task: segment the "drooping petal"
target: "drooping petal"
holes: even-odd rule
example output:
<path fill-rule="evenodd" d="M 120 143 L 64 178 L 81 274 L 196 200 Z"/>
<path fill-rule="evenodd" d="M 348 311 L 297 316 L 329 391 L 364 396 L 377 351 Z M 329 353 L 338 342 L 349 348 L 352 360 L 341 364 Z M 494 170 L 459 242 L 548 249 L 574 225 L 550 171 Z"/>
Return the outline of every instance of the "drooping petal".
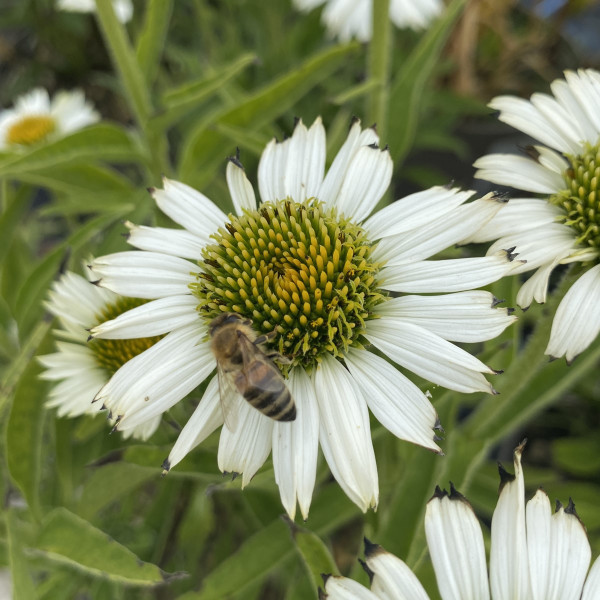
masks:
<path fill-rule="evenodd" d="M 165 470 L 169 470 L 179 463 L 190 451 L 196 447 L 224 422 L 221 409 L 219 405 L 219 391 L 217 377 L 213 377 L 209 383 L 201 400 L 179 435 L 164 465 Z"/>
<path fill-rule="evenodd" d="M 366 547 L 365 552 L 366 564 L 373 573 L 371 589 L 380 600 L 429 600 L 428 596 L 417 578 L 408 566 L 401 560 L 392 554 L 386 551 L 380 546 L 365 542 Z"/>
<path fill-rule="evenodd" d="M 94 338 L 111 339 L 122 339 L 148 337 L 165 334 L 176 329 L 200 322 L 196 308 L 198 301 L 193 295 L 184 295 L 182 296 L 170 296 L 152 301 L 129 310 L 114 319 L 105 322 L 91 329 L 90 333 Z"/>
<path fill-rule="evenodd" d="M 596 600 L 600 595 L 600 558 L 596 558 L 586 580 L 583 593 L 581 600 Z"/>
<path fill-rule="evenodd" d="M 554 357 L 566 356 L 566 360 L 570 362 L 593 342 L 600 330 L 600 312 L 598 308 L 600 301 L 600 265 L 596 265 L 584 273 L 571 287 L 567 292 L 558 307 L 552 325 L 550 340 L 544 353 Z"/>
<path fill-rule="evenodd" d="M 242 474 L 242 488 L 248 484 L 265 461 L 271 450 L 272 440 L 273 420 L 259 412 L 239 395 L 238 400 L 238 415 L 237 420 L 239 425 L 235 432 L 231 432 L 228 427 L 222 427 L 217 459 L 219 468 L 222 472 Z"/>
<path fill-rule="evenodd" d="M 481 373 L 493 373 L 495 372 L 470 354 L 438 336 L 411 323 L 404 323 L 388 318 L 368 321 L 365 336 L 370 342 L 395 362 L 430 381 L 456 391 L 469 392 L 481 391 L 493 393 L 493 388 Z"/>
<path fill-rule="evenodd" d="M 495 307 L 496 300 L 491 293 L 483 291 L 466 291 L 438 296 L 418 296 L 408 295 L 392 299 L 375 307 L 376 314 L 415 324 L 428 330 L 449 341 L 466 343 L 483 341 L 497 337 L 508 326 L 516 320 L 516 316 L 512 315 L 506 308 Z"/>
<path fill-rule="evenodd" d="M 544 303 L 546 300 L 549 279 L 552 272 L 559 262 L 558 258 L 542 266 L 522 285 L 517 294 L 516 301 L 519 306 L 524 309 L 528 308 L 534 299 L 537 302 Z"/>
<path fill-rule="evenodd" d="M 378 596 L 354 580 L 345 577 L 337 576 L 328 576 L 325 583 L 326 600 L 379 600 Z"/>
<path fill-rule="evenodd" d="M 296 420 L 288 423 L 275 423 L 273 430 L 273 463 L 275 479 L 279 487 L 282 503 L 291 519 L 295 518 L 296 504 L 297 500 L 303 517 L 307 519 L 316 477 L 319 435 L 319 411 L 313 383 L 302 367 L 292 370 L 287 383 L 296 405 Z"/>
<path fill-rule="evenodd" d="M 329 355 L 325 355 L 314 376 L 315 391 L 319 405 L 320 419 L 320 441 L 323 453 L 335 478 L 348 496 L 364 511 L 371 507 L 376 507 L 378 502 L 378 477 L 371 437 L 367 404 L 357 388 L 356 382 L 339 362 Z"/>
<path fill-rule="evenodd" d="M 470 599 L 487 600 L 489 596 L 485 549 L 480 525 L 470 505 L 465 498 L 453 489 L 449 496 L 438 488 L 434 496 L 427 505 L 425 520 L 425 529 L 429 550 L 434 567 L 439 590 L 443 600 L 459 600 Z"/>
<path fill-rule="evenodd" d="M 514 462 L 515 476 L 510 475 L 501 468 L 501 493 L 492 518 L 492 537 L 490 559 L 490 584 L 492 596 L 495 600 L 510 600 L 516 598 L 530 598 L 530 584 L 525 521 L 524 481 L 521 463 L 521 457 L 523 446 L 518 446 L 514 453 Z"/>
<path fill-rule="evenodd" d="M 527 542 L 529 572 L 531 579 L 531 589 L 533 596 L 533 600 L 549 600 L 551 596 L 549 572 L 552 560 L 552 555 L 558 551 L 552 546 L 551 523 L 551 506 L 547 495 L 542 490 L 538 490 L 533 498 L 526 504 L 526 520 Z"/>
<path fill-rule="evenodd" d="M 349 371 L 358 385 L 370 409 L 378 420 L 397 437 L 423 446 L 437 452 L 441 451 L 434 440 L 434 428 L 438 420 L 436 412 L 426 395 L 415 385 L 391 365 L 371 352 L 350 348 L 344 359 Z"/>

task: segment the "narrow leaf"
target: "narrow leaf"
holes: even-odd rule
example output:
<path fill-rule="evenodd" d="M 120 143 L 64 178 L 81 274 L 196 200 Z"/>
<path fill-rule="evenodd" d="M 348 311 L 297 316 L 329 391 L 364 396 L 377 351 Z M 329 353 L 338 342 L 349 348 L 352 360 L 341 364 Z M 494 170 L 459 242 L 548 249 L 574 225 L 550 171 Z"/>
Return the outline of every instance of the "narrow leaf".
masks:
<path fill-rule="evenodd" d="M 135 554 L 87 521 L 77 516 L 64 508 L 57 508 L 48 515 L 43 524 L 35 549 L 53 561 L 72 566 L 94 577 L 103 577 L 109 580 L 135 586 L 153 586 L 163 583 L 174 576 L 163 572 L 158 566 L 140 560 Z"/>
<path fill-rule="evenodd" d="M 142 29 L 138 39 L 136 51 L 137 61 L 141 70 L 145 77 L 147 83 L 151 85 L 158 67 L 165 42 L 172 11 L 173 4 L 173 0 L 151 0 L 147 4 Z"/>
<path fill-rule="evenodd" d="M 9 510 L 5 514 L 7 538 L 12 585 L 12 600 L 36 600 L 38 597 L 30 573 L 28 562 L 23 552 L 22 543 L 22 537 L 19 531 L 19 525 L 17 517 L 14 510 Z"/>

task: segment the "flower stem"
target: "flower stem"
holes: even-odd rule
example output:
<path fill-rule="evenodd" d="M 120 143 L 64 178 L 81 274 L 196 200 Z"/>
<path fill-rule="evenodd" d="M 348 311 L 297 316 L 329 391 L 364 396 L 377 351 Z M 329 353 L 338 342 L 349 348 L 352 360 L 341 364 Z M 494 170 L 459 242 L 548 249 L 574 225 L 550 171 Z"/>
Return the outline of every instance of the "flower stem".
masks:
<path fill-rule="evenodd" d="M 389 90 L 390 67 L 391 29 L 389 17 L 389 8 L 390 0 L 373 0 L 372 29 L 372 38 L 368 48 L 367 67 L 370 80 L 376 82 L 368 98 L 368 108 L 367 113 L 370 120 L 377 124 L 377 128 L 381 139 L 385 143 L 387 135 L 387 118 Z"/>

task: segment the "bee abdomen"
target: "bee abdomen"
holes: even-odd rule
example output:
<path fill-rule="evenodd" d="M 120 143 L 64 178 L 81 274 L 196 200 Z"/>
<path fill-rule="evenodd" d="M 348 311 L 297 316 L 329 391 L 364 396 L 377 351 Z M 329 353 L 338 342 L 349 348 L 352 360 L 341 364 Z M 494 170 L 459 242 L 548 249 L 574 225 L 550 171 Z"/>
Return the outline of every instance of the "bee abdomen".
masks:
<path fill-rule="evenodd" d="M 296 408 L 292 396 L 282 380 L 280 390 L 266 390 L 255 387 L 251 387 L 246 390 L 245 398 L 253 407 L 257 409 L 265 415 L 277 421 L 293 421 L 296 417 Z"/>

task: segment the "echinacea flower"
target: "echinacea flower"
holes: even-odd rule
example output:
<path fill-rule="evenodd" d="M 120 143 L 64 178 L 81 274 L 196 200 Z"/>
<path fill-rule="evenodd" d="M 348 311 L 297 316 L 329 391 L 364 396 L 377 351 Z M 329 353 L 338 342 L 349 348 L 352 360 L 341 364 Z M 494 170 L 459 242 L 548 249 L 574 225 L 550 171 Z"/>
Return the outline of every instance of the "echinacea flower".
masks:
<path fill-rule="evenodd" d="M 554 317 L 549 343 L 544 353 L 554 357 L 564 356 L 569 363 L 595 340 L 600 329 L 600 197 L 598 193 L 600 168 L 600 73 L 591 69 L 565 73 L 565 80 L 556 80 L 551 85 L 552 95 L 538 93 L 532 95 L 529 101 L 511 96 L 501 96 L 494 99 L 489 105 L 500 112 L 499 119 L 539 140 L 543 145 L 534 145 L 526 156 L 507 154 L 491 154 L 478 159 L 476 177 L 543 196 L 512 199 L 506 210 L 488 223 L 475 237 L 476 241 L 498 240 L 489 251 L 509 245 L 517 247 L 520 257 L 526 260 L 514 273 L 537 269 L 518 291 L 517 302 L 524 309 L 534 301 L 544 303 L 547 296 L 549 276 L 558 264 L 579 263 L 580 276 L 563 297 Z"/>
<path fill-rule="evenodd" d="M 274 422 L 237 396 L 237 431 L 222 427 L 217 462 L 223 472 L 243 473 L 242 486 L 246 485 L 273 450 L 274 472 L 286 510 L 293 518 L 297 500 L 306 519 L 314 486 L 319 442 L 332 472 L 348 496 L 363 510 L 378 504 L 378 480 L 369 422 L 369 408 L 383 425 L 400 438 L 439 452 L 434 436 L 437 414 L 425 394 L 370 346 L 398 364 L 439 385 L 465 392 L 494 392 L 483 374 L 495 371 L 450 342 L 478 342 L 495 337 L 515 319 L 506 310 L 497 308 L 489 292 L 467 291 L 495 280 L 512 269 L 512 253 L 503 250 L 493 257 L 429 261 L 429 257 L 470 236 L 504 206 L 494 195 L 466 203 L 473 193 L 438 187 L 406 197 L 368 217 L 390 184 L 393 164 L 387 150 L 379 150 L 377 133 L 354 122 L 347 138 L 325 176 L 325 131 L 319 117 L 308 130 L 300 120 L 290 138 L 281 143 L 272 140 L 263 152 L 258 169 L 260 204 L 238 158 L 229 160 L 226 175 L 234 212 L 227 215 L 203 195 L 184 184 L 165 179 L 163 189 L 151 190 L 158 207 L 184 230 L 130 225 L 129 243 L 140 249 L 96 258 L 90 265 L 98 284 L 122 295 L 153 300 L 91 330 L 95 338 L 167 336 L 119 370 L 97 396 L 119 419 L 119 430 L 134 427 L 170 408 L 210 376 L 216 365 L 208 337 L 208 324 L 219 314 L 232 311 L 252 321 L 256 335 L 276 333 L 268 346 L 288 359 L 282 369 L 296 404 L 297 418 L 291 423 Z M 164 465 L 167 471 L 222 424 L 217 378 L 213 377 Z M 441 296 L 412 295 L 447 291 Z M 390 291 L 406 293 L 391 299 Z"/>
<path fill-rule="evenodd" d="M 58 92 L 51 102 L 47 90 L 41 88 L 36 88 L 17 99 L 13 108 L 0 111 L 0 150 L 10 150 L 26 148 L 61 137 L 99 121 L 99 115 L 85 99 L 83 92 L 79 90 Z"/>
<path fill-rule="evenodd" d="M 95 0 L 57 0 L 56 7 L 60 10 L 72 12 L 90 13 L 95 12 L 96 8 Z M 118 20 L 122 23 L 126 23 L 131 20 L 133 13 L 133 5 L 131 0 L 112 0 L 113 9 Z"/>
<path fill-rule="evenodd" d="M 345 41 L 355 38 L 363 42 L 369 42 L 372 36 L 372 22 L 373 0 L 294 0 L 294 4 L 299 10 L 308 11 L 325 3 L 321 18 L 330 35 Z M 444 4 L 442 0 L 390 0 L 389 9 L 389 18 L 398 28 L 411 28 L 415 30 L 425 29 L 444 10 Z"/>
<path fill-rule="evenodd" d="M 52 287 L 46 307 L 59 321 L 62 327 L 54 331 L 57 339 L 57 353 L 37 357 L 46 370 L 40 374 L 40 378 L 56 382 L 50 392 L 46 407 L 57 408 L 58 416 L 74 417 L 84 414 L 97 414 L 102 406 L 92 403 L 97 393 L 117 370 L 130 359 L 150 347 L 160 338 L 146 338 L 131 340 L 91 340 L 88 344 L 89 328 L 143 303 L 138 299 L 120 297 L 110 291 L 90 285 L 89 281 L 72 272 L 66 272 Z M 160 423 L 160 416 L 149 420 L 137 427 L 124 433 L 143 440 L 152 435 Z"/>
<path fill-rule="evenodd" d="M 492 518 L 491 535 L 490 570 L 488 575 L 483 535 L 478 521 L 468 501 L 452 487 L 450 494 L 438 488 L 426 507 L 425 532 L 440 595 L 444 600 L 520 600 L 594 600 L 600 597 L 600 560 L 596 560 L 589 573 L 591 550 L 584 527 L 578 517 L 571 499 L 565 509 L 559 502 L 553 515 L 548 495 L 541 489 L 525 504 L 524 481 L 521 465 L 522 444 L 514 452 L 514 477 L 500 467 L 500 496 Z M 371 579 L 371 591 L 352 580 L 342 577 L 325 577 L 325 592 L 319 597 L 330 600 L 428 600 L 428 596 L 418 579 L 404 562 L 378 545 L 365 541 L 366 567 Z"/>

